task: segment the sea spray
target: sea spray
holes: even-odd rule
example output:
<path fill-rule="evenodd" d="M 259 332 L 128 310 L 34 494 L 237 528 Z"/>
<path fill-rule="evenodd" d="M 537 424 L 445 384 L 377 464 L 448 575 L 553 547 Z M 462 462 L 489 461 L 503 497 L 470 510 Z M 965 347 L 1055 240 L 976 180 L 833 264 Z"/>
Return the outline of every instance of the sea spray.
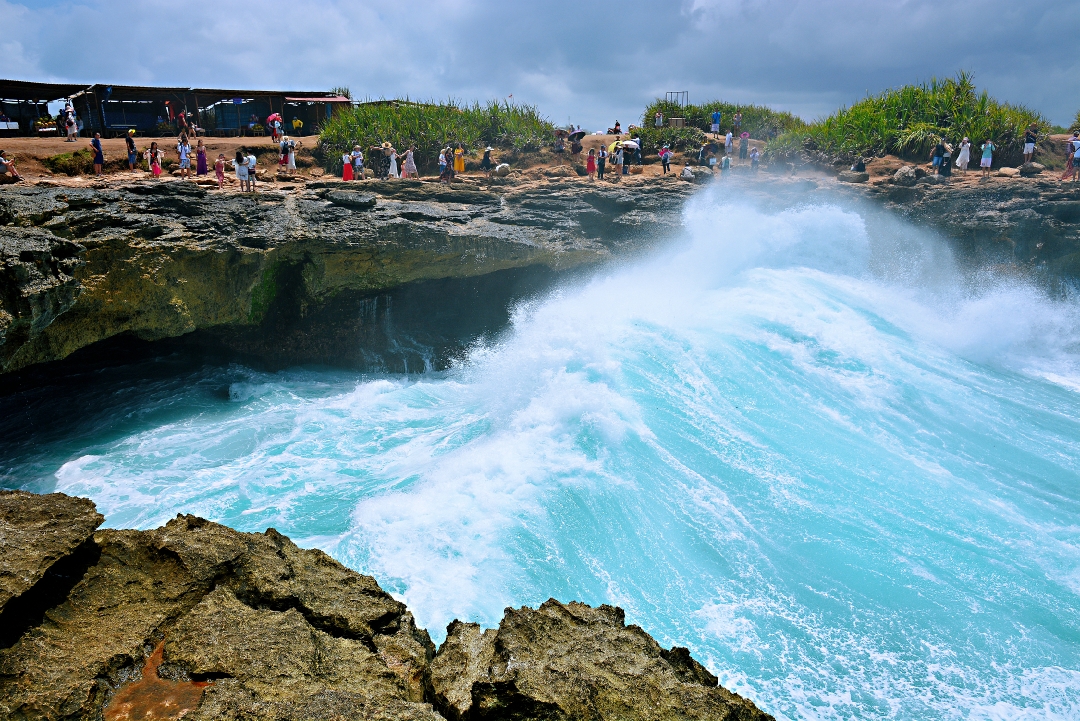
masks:
<path fill-rule="evenodd" d="M 155 527 L 178 512 L 196 513 L 247 531 L 274 527 L 375 577 L 405 601 L 437 639 L 453 617 L 494 624 L 506 605 L 535 604 L 549 597 L 623 605 L 629 617 L 665 642 L 686 645 L 722 679 L 780 718 L 1063 719 L 1080 717 L 1080 383 L 1075 345 L 1080 318 L 1076 305 L 1051 299 L 1037 289 L 954 260 L 944 242 L 866 210 L 816 204 L 764 210 L 723 195 L 722 187 L 698 197 L 686 211 L 686 234 L 656 255 L 516 308 L 510 328 L 446 373 L 357 379 L 349 373 L 306 370 L 267 374 L 236 367 L 205 369 L 188 380 L 229 389 L 215 397 L 162 381 L 151 408 L 11 465 L 27 484 L 91 496 L 113 526 Z"/>

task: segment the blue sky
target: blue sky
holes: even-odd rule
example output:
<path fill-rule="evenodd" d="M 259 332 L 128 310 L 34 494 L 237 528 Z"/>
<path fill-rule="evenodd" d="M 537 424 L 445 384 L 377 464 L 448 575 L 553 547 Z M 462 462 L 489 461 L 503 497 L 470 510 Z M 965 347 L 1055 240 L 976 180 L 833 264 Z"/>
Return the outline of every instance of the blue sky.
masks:
<path fill-rule="evenodd" d="M 17 79 L 314 90 L 347 84 L 355 96 L 482 99 L 508 97 L 535 104 L 556 122 L 572 121 L 590 129 L 637 121 L 646 101 L 669 90 L 688 90 L 692 102 L 716 98 L 769 104 L 811 119 L 884 88 L 966 69 L 997 98 L 1034 106 L 1056 123 L 1068 125 L 1080 107 L 1080 2 L 1055 0 L 895 0 L 891 1 L 659 0 L 517 2 L 513 0 L 371 0 L 364 2 L 340 0 L 88 0 L 0 1 L 0 75 Z"/>

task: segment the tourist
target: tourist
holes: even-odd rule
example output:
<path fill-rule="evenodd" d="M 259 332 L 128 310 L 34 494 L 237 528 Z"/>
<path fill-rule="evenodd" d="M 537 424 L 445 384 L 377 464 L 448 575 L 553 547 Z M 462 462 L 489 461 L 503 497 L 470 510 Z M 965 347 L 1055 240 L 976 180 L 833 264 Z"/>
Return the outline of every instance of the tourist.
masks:
<path fill-rule="evenodd" d="M 125 136 L 125 140 L 129 169 L 131 172 L 135 172 L 138 156 L 137 148 L 134 139 L 135 129 L 132 128 L 128 130 L 127 134 Z"/>
<path fill-rule="evenodd" d="M 621 135 L 621 128 L 620 124 L 618 120 L 616 120 L 613 129 L 613 133 L 617 135 Z"/>
<path fill-rule="evenodd" d="M 103 177 L 103 172 L 104 156 L 100 133 L 95 133 L 90 143 L 90 147 L 94 154 L 93 160 L 94 172 L 96 177 Z"/>
<path fill-rule="evenodd" d="M 1080 181 L 1080 139 L 1075 132 L 1071 140 L 1072 152 L 1072 162 L 1073 178 L 1074 182 Z"/>
<path fill-rule="evenodd" d="M 957 157 L 956 165 L 966 174 L 970 160 L 970 152 L 971 144 L 969 138 L 965 136 L 962 140 L 960 147 L 960 151 Z"/>
<path fill-rule="evenodd" d="M 601 145 L 597 154 L 597 180 L 601 182 L 604 178 L 606 164 L 608 153 L 606 146 Z"/>
<path fill-rule="evenodd" d="M 177 147 L 177 151 L 179 163 L 180 174 L 182 178 L 188 178 L 190 173 L 190 155 L 191 149 L 186 135 L 181 134 L 179 140 Z"/>
<path fill-rule="evenodd" d="M 1024 148 L 1023 152 L 1025 164 L 1030 163 L 1034 153 L 1037 140 L 1038 126 L 1034 123 L 1029 126 L 1024 135 Z"/>
<path fill-rule="evenodd" d="M 364 180 L 366 176 L 363 154 L 360 145 L 355 145 L 350 155 L 352 167 L 352 177 L 360 180 Z"/>
<path fill-rule="evenodd" d="M 304 123 L 296 116 L 294 116 L 291 122 L 294 134 L 298 136 L 303 136 L 303 129 Z"/>
<path fill-rule="evenodd" d="M 400 178 L 397 161 L 397 154 L 396 150 L 392 145 L 389 149 L 388 159 L 389 161 L 388 177 Z"/>
<path fill-rule="evenodd" d="M 287 148 L 286 157 L 286 171 L 290 176 L 295 174 L 297 169 L 296 162 L 296 152 L 298 147 L 302 146 L 302 143 L 299 143 L 288 136 L 283 136 L 285 140 Z"/>
<path fill-rule="evenodd" d="M 493 165 L 491 157 L 492 147 L 488 145 L 485 149 L 480 165 L 480 169 L 485 172 L 486 176 L 490 178 Z"/>
<path fill-rule="evenodd" d="M 640 166 L 643 165 L 643 161 L 641 149 L 642 147 L 642 142 L 639 135 L 631 137 L 636 146 L 633 149 L 633 154 L 636 165 Z"/>
<path fill-rule="evenodd" d="M 256 190 L 257 168 L 256 170 L 257 159 L 253 152 L 247 156 L 247 166 L 249 190 L 254 193 Z"/>
<path fill-rule="evenodd" d="M 215 163 L 215 174 L 218 184 L 218 189 L 222 191 L 224 182 L 224 175 L 226 159 L 224 153 L 220 153 Z"/>
<path fill-rule="evenodd" d="M 202 139 L 198 139 L 196 149 L 196 176 L 206 176 L 208 173 L 208 169 L 207 150 Z"/>
<path fill-rule="evenodd" d="M 708 143 L 703 143 L 700 148 L 697 157 L 697 165 L 703 165 L 708 152 Z"/>
<path fill-rule="evenodd" d="M 942 144 L 944 148 L 941 164 L 938 170 L 940 176 L 947 178 L 951 177 L 952 161 L 952 155 L 953 147 L 946 141 L 942 137 Z"/>
<path fill-rule="evenodd" d="M 940 174 L 940 169 L 945 151 L 944 138 L 940 136 L 933 150 L 931 158 L 932 166 L 936 173 Z"/>
<path fill-rule="evenodd" d="M 419 178 L 414 156 L 416 147 L 413 145 L 406 151 L 402 168 L 402 178 Z M 491 173 L 491 162 L 490 153 L 492 148 L 488 147 L 485 153 L 484 159 L 488 164 L 487 172 L 489 177 Z"/>
<path fill-rule="evenodd" d="M 680 174 L 680 177 L 685 180 L 694 180 L 694 175 L 691 169 L 689 161 L 687 161 L 683 169 Z"/>
<path fill-rule="evenodd" d="M 992 163 L 992 158 L 993 152 L 996 148 L 991 139 L 987 139 L 985 143 L 981 146 L 982 154 L 980 165 L 983 177 L 989 177 Z"/>
<path fill-rule="evenodd" d="M 746 159 L 748 154 L 749 133 L 744 131 L 740 135 L 739 159 Z"/>
<path fill-rule="evenodd" d="M 663 174 L 667 174 L 669 172 L 672 153 L 668 145 L 664 145 L 659 152 L 659 154 L 662 164 L 662 168 Z"/>
<path fill-rule="evenodd" d="M 731 168 L 731 155 L 725 155 L 722 160 L 721 165 L 721 174 L 729 172 Z"/>
<path fill-rule="evenodd" d="M 663 116 L 661 112 L 656 112 L 654 118 L 654 128 L 663 128 Z"/>
<path fill-rule="evenodd" d="M 741 128 L 741 124 L 743 117 L 741 111 L 735 114 L 733 120 L 734 129 L 737 134 Z"/>
<path fill-rule="evenodd" d="M 457 143 L 457 147 L 454 151 L 454 173 L 464 173 L 465 169 L 464 151 L 461 143 Z"/>
<path fill-rule="evenodd" d="M 249 133 L 254 137 L 254 129 L 258 122 L 258 117 L 254 113 L 250 116 L 248 125 Z"/>
<path fill-rule="evenodd" d="M 152 174 L 155 179 L 159 179 L 162 172 L 162 167 L 163 153 L 158 147 L 158 143 L 154 140 L 144 155 L 148 164 L 148 171 Z"/>
<path fill-rule="evenodd" d="M 0 150 L 0 175 L 5 176 L 9 176 L 15 181 L 23 180 L 22 176 L 20 175 L 15 167 L 13 160 L 8 158 L 5 151 Z"/>
<path fill-rule="evenodd" d="M 448 166 L 446 154 L 446 149 L 442 149 L 438 157 L 438 164 L 440 173 L 439 176 L 439 182 L 447 182 L 447 172 Z"/>
<path fill-rule="evenodd" d="M 749 157 L 751 161 L 751 171 L 755 173 L 758 169 L 760 155 L 760 151 L 756 146 L 750 150 Z"/>
<path fill-rule="evenodd" d="M 730 156 L 733 152 L 733 134 L 731 131 L 727 131 L 725 138 L 725 154 Z"/>
<path fill-rule="evenodd" d="M 243 149 L 239 148 L 236 152 L 234 160 L 232 161 L 235 171 L 235 177 L 240 183 L 240 191 L 243 192 L 247 191 L 249 178 L 248 171 L 248 160 L 244 153 Z"/>
<path fill-rule="evenodd" d="M 353 158 L 351 153 L 347 152 L 342 155 L 343 170 L 342 173 L 342 181 L 352 181 L 354 176 L 353 171 Z"/>
<path fill-rule="evenodd" d="M 65 113 L 64 126 L 66 130 L 67 136 L 66 142 L 75 142 L 78 138 L 78 126 L 76 117 L 73 111 L 66 111 Z"/>
<path fill-rule="evenodd" d="M 188 132 L 188 126 L 185 113 L 182 111 L 178 113 L 176 120 L 178 135 L 186 136 Z"/>
<path fill-rule="evenodd" d="M 1071 177 L 1076 173 L 1077 169 L 1074 163 L 1074 158 L 1073 154 L 1077 146 L 1080 145 L 1080 132 L 1074 132 L 1065 144 L 1066 166 L 1065 171 L 1061 177 L 1061 180 L 1066 180 Z"/>
<path fill-rule="evenodd" d="M 714 134 L 719 134 L 720 130 L 720 126 L 722 114 L 718 109 L 711 114 L 711 132 Z"/>
<path fill-rule="evenodd" d="M 589 179 L 591 181 L 595 180 L 595 174 L 597 169 L 596 164 L 596 149 L 590 149 L 587 157 L 586 166 L 586 172 Z"/>
<path fill-rule="evenodd" d="M 621 144 L 616 148 L 612 163 L 617 166 L 615 174 L 615 180 L 618 181 L 621 174 L 626 174 L 625 153 Z"/>

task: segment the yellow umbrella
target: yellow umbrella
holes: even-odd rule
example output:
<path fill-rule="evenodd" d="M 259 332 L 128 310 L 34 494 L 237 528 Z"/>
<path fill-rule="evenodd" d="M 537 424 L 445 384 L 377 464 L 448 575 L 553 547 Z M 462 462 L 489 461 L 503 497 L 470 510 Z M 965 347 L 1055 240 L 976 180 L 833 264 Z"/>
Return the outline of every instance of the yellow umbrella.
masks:
<path fill-rule="evenodd" d="M 619 146 L 622 141 L 614 141 L 616 142 L 612 142 L 609 146 L 609 152 L 614 153 Z"/>

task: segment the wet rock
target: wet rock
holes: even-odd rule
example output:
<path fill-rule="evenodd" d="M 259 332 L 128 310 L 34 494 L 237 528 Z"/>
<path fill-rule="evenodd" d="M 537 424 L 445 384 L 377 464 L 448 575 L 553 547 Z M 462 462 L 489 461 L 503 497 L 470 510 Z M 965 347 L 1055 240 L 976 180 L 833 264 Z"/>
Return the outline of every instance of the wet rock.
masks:
<path fill-rule="evenodd" d="M 840 182 L 851 183 L 865 183 L 869 181 L 869 174 L 866 172 L 849 171 L 841 171 L 838 175 L 838 179 Z"/>
<path fill-rule="evenodd" d="M 716 679 L 683 649 L 664 650 L 638 626 L 625 626 L 622 609 L 605 606 L 595 608 L 579 603 L 564 604 L 551 599 L 538 608 L 507 609 L 499 628 L 481 632 L 477 625 L 453 622 L 431 668 L 437 707 L 453 720 L 514 718 L 663 720 L 668 719 L 772 719 L 749 701 L 718 686 Z"/>
<path fill-rule="evenodd" d="M 34 588 L 57 562 L 69 556 L 88 540 L 104 519 L 95 509 L 91 500 L 58 494 L 39 495 L 18 491 L 0 491 L 0 552 L 4 556 L 0 567 L 0 613 L 9 602 Z M 0 615 L 0 620 L 11 624 L 13 619 Z"/>
<path fill-rule="evenodd" d="M 236 351 L 262 356 L 283 345 L 270 336 L 293 329 L 285 319 L 309 317 L 343 294 L 372 295 L 418 281 L 473 277 L 529 266 L 562 269 L 601 261 L 650 241 L 656 229 L 607 212 L 599 204 L 581 211 L 583 186 L 566 187 L 562 178 L 553 178 L 542 188 L 520 188 L 511 180 L 484 180 L 484 190 L 470 182 L 449 185 L 408 180 L 363 182 L 313 181 L 292 193 L 263 190 L 256 194 L 210 193 L 195 183 L 183 181 L 137 182 L 106 190 L 14 186 L 0 198 L 0 373 L 62 358 L 95 342 L 124 333 L 146 340 L 170 338 L 201 330 L 219 335 Z M 665 183 L 643 183 L 631 187 L 599 186 L 588 192 L 618 198 L 631 196 L 666 228 L 678 225 L 680 204 L 690 190 Z M 325 362 L 322 339 L 314 338 L 309 349 L 296 349 L 286 358 L 265 357 L 271 363 Z M 543 211 L 517 204 L 516 212 L 508 212 L 521 194 L 548 201 Z"/>
<path fill-rule="evenodd" d="M 1018 170 L 1018 174 L 1023 177 L 1033 177 L 1039 175 L 1046 169 L 1044 165 L 1036 162 L 1028 162 L 1020 166 Z"/>

